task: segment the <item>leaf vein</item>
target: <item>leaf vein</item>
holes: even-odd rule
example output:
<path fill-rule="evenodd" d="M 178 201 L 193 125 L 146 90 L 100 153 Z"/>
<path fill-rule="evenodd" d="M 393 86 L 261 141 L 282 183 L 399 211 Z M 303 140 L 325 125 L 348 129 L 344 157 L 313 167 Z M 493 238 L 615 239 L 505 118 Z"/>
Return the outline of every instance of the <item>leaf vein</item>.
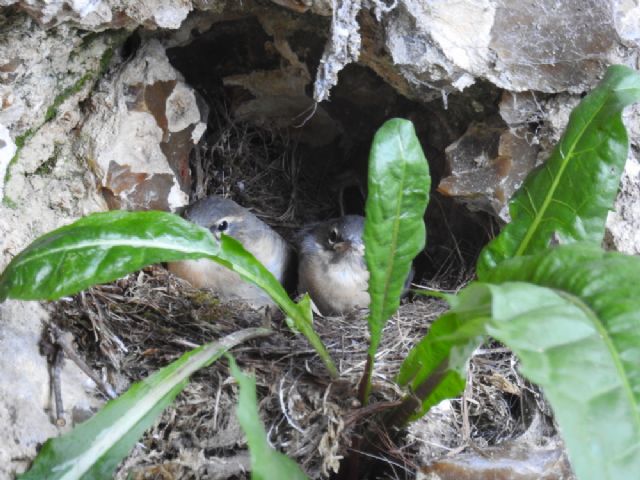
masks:
<path fill-rule="evenodd" d="M 587 121 L 585 121 L 566 155 L 562 151 L 562 143 L 557 147 L 563 160 L 560 164 L 558 171 L 551 184 L 548 191 L 549 195 L 545 196 L 539 211 L 533 219 L 530 226 L 526 231 L 525 235 L 514 256 L 520 256 L 525 252 L 530 242 L 532 237 L 537 229 L 544 214 L 551 203 L 551 200 L 555 195 L 557 189 L 560 184 L 561 179 L 574 154 L 576 148 L 588 128 L 593 120 L 602 110 L 606 104 L 606 98 L 603 98 L 600 104 Z"/>

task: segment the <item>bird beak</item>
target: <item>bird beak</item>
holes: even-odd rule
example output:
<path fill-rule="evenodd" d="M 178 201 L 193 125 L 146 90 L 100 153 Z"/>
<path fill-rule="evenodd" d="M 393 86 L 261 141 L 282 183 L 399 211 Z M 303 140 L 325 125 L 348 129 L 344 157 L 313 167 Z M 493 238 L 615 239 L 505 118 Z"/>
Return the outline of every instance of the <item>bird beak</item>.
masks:
<path fill-rule="evenodd" d="M 351 248 L 352 244 L 350 241 L 343 241 L 335 244 L 333 248 L 334 248 L 334 250 L 340 253 L 344 253 L 345 252 Z"/>

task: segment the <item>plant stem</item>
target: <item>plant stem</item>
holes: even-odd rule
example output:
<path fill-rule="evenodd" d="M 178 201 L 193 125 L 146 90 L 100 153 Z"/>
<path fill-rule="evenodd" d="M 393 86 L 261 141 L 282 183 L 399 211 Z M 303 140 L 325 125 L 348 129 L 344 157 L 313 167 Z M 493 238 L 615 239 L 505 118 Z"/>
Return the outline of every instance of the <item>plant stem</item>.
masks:
<path fill-rule="evenodd" d="M 384 421 L 385 427 L 389 432 L 395 428 L 400 428 L 405 425 L 427 397 L 436 389 L 448 371 L 449 361 L 448 357 L 443 360 L 440 363 L 422 383 L 420 383 L 412 394 L 405 396 L 400 405 L 389 412 Z"/>
<path fill-rule="evenodd" d="M 55 416 L 55 422 L 57 426 L 62 427 L 66 425 L 66 421 L 64 417 L 64 411 L 61 387 L 61 380 L 60 376 L 64 361 L 64 351 L 58 347 L 54 355 L 53 362 L 51 369 L 52 384 L 54 395 L 56 415 Z"/>
<path fill-rule="evenodd" d="M 368 354 L 363 375 L 360 381 L 358 388 L 358 398 L 362 406 L 366 406 L 367 405 L 370 392 L 371 388 L 371 382 L 373 367 L 373 356 L 370 354 Z"/>

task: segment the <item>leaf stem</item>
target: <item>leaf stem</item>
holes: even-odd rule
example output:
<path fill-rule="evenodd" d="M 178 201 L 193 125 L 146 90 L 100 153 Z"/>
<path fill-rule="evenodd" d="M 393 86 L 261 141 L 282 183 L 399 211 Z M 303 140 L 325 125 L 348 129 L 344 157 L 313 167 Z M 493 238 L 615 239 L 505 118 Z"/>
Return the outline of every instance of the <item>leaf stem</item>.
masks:
<path fill-rule="evenodd" d="M 390 411 L 385 418 L 384 423 L 387 430 L 391 430 L 394 428 L 401 428 L 409 421 L 411 417 L 422 404 L 435 390 L 442 381 L 448 370 L 449 364 L 449 358 L 447 357 L 441 361 L 438 365 L 424 381 L 419 384 L 413 393 L 408 395 L 403 399 L 401 404 Z"/>
<path fill-rule="evenodd" d="M 370 396 L 372 374 L 373 370 L 374 361 L 373 357 L 370 353 L 367 355 L 367 359 L 364 371 L 358 387 L 358 398 L 362 406 L 366 406 L 368 402 L 369 394 Z"/>

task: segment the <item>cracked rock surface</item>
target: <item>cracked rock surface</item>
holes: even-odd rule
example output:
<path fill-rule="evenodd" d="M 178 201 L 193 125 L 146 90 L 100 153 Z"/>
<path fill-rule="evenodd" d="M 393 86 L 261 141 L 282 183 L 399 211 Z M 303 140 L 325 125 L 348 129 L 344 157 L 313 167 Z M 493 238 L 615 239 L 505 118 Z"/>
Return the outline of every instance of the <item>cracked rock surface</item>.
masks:
<path fill-rule="evenodd" d="M 188 203 L 188 191 L 190 187 L 189 154 L 206 128 L 193 89 L 184 83 L 182 77 L 169 63 L 162 45 L 153 39 L 138 51 L 135 57 L 101 80 L 91 97 L 90 113 L 85 120 L 77 144 L 79 155 L 87 159 L 111 209 L 142 210 L 152 209 L 174 211 Z"/>

